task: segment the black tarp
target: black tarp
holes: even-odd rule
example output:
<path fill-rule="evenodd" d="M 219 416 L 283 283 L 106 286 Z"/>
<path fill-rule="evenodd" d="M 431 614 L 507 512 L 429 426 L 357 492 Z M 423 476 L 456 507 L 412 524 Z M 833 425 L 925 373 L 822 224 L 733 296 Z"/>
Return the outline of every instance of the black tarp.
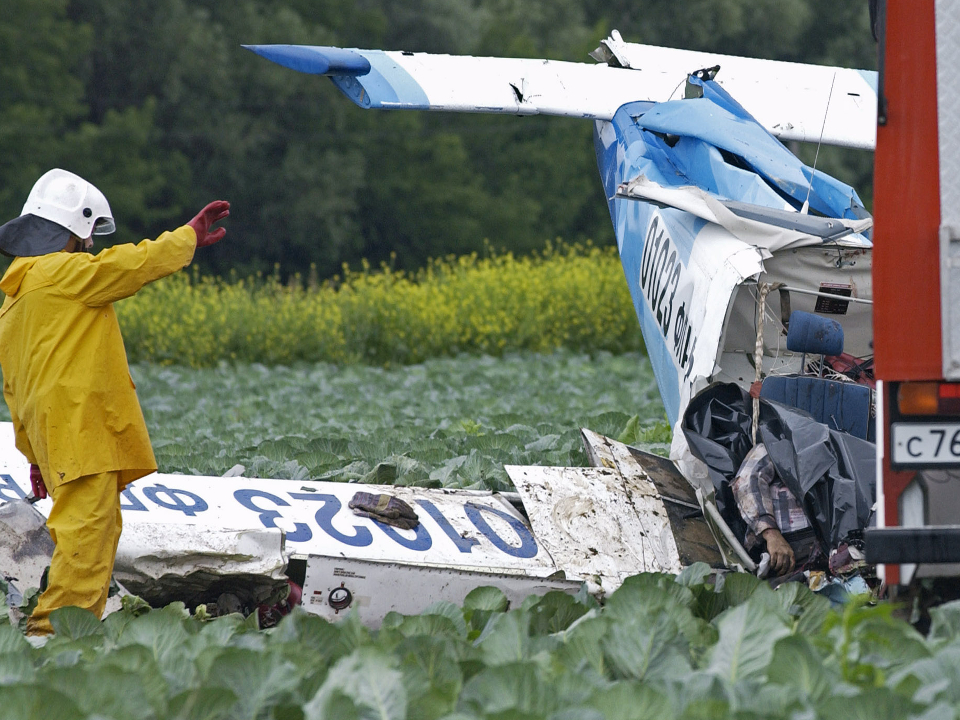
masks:
<path fill-rule="evenodd" d="M 825 549 L 837 547 L 840 543 L 855 537 L 870 523 L 875 496 L 875 444 L 848 434 L 830 429 L 804 412 L 778 403 L 761 399 L 757 442 L 763 442 L 780 478 L 802 503 L 808 517 Z M 746 528 L 738 510 L 730 485 L 752 444 L 751 432 L 753 400 L 745 390 L 732 383 L 712 385 L 696 396 L 688 405 L 681 426 L 692 453 L 707 464 L 715 490 L 718 509 L 731 529 L 743 541 Z"/>

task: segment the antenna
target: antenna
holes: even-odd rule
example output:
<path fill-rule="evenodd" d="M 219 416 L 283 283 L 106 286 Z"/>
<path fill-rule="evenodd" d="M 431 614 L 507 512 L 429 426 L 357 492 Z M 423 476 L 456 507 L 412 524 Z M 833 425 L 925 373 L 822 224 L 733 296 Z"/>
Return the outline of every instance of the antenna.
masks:
<path fill-rule="evenodd" d="M 819 138 L 810 180 L 808 186 L 807 196 L 800 211 L 801 214 L 808 214 L 809 208 L 809 199 L 815 174 L 817 164 L 823 135 L 831 101 L 836 77 L 836 71 L 833 75 L 826 108 Z"/>

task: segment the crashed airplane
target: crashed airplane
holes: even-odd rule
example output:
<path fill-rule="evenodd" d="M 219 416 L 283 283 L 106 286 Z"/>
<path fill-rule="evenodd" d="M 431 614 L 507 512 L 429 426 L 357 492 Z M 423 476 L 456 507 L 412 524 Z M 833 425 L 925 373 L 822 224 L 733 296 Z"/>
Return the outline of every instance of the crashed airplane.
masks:
<path fill-rule="evenodd" d="M 630 44 L 615 32 L 592 54 L 597 63 L 467 57 L 290 45 L 248 46 L 251 51 L 292 70 L 326 76 L 359 107 L 580 117 L 593 122 L 596 154 L 626 278 L 666 412 L 675 432 L 670 463 L 585 431 L 582 438 L 594 468 L 507 467 L 516 495 L 393 487 L 389 494 L 413 507 L 420 524 L 405 530 L 375 517 L 358 517 L 348 508 L 357 491 L 378 494 L 382 487 L 238 478 L 192 478 L 157 474 L 124 491 L 125 527 L 117 560 L 117 577 L 128 589 L 156 603 L 178 598 L 194 604 L 247 590 L 242 604 L 255 608 L 283 590 L 285 570 L 302 584 L 305 609 L 332 618 L 356 607 L 365 621 L 376 625 L 387 611 L 417 612 L 436 599 L 460 600 L 476 585 L 498 585 L 513 599 L 552 589 L 608 594 L 629 575 L 644 571 L 677 572 L 694 561 L 755 572 L 758 558 L 743 547 L 743 527 L 729 485 L 752 443 L 764 441 L 784 482 L 801 501 L 821 544 L 834 550 L 851 542 L 870 520 L 872 452 L 870 216 L 852 188 L 800 162 L 780 141 L 808 141 L 871 149 L 876 131 L 876 74 L 864 71 L 748 59 Z M 18 503 L 29 487 L 27 465 L 14 448 L 10 427 L 0 426 L 0 498 Z M 815 450 L 799 455 L 790 438 L 801 434 Z"/>

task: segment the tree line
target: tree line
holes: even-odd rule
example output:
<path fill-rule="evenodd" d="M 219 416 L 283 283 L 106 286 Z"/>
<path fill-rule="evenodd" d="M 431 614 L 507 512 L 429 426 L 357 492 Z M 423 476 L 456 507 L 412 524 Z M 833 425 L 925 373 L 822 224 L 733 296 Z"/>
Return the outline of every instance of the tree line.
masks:
<path fill-rule="evenodd" d="M 242 44 L 284 43 L 590 61 L 587 55 L 615 27 L 630 41 L 785 60 L 874 68 L 877 60 L 865 0 L 427 0 L 17 0 L 4 0 L 0 21 L 0 223 L 18 215 L 32 183 L 49 167 L 65 167 L 93 181 L 109 198 L 119 229 L 107 242 L 139 240 L 185 222 L 210 199 L 223 198 L 233 202 L 229 239 L 200 258 L 206 272 L 312 272 L 324 278 L 363 258 L 415 269 L 431 257 L 504 248 L 523 255 L 551 240 L 613 242 L 613 234 L 596 168 L 590 122 L 559 118 L 361 111 L 325 79 L 287 71 L 241 48 Z M 823 149 L 817 166 L 855 185 L 868 199 L 872 158 L 869 153 Z M 800 155 L 811 162 L 814 149 L 803 147 Z"/>

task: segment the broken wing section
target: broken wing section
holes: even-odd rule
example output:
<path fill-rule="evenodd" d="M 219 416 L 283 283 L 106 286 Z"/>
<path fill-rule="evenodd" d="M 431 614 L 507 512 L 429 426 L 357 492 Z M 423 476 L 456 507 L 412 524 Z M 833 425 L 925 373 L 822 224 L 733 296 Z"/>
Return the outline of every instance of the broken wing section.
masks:
<path fill-rule="evenodd" d="M 632 101 L 661 102 L 681 97 L 687 75 L 699 69 L 719 65 L 721 84 L 739 99 L 767 130 L 784 140 L 800 140 L 871 149 L 875 143 L 876 107 L 876 72 L 772 61 L 625 43 L 615 30 L 594 55 L 604 62 L 584 63 L 539 59 L 481 57 L 296 45 L 249 45 L 244 47 L 279 65 L 304 73 L 329 76 L 336 86 L 361 108 L 430 110 L 527 115 L 541 114 L 611 120 L 619 106 Z"/>
<path fill-rule="evenodd" d="M 626 42 L 615 29 L 594 54 L 610 64 L 643 71 L 648 75 L 665 75 L 677 86 L 684 81 L 677 72 L 720 66 L 717 81 L 749 111 L 761 125 L 783 141 L 816 142 L 871 150 L 875 147 L 878 74 L 874 71 L 749 58 L 653 46 Z M 669 98 L 649 98 L 661 101 Z"/>
<path fill-rule="evenodd" d="M 622 102 L 652 94 L 668 96 L 667 87 L 648 88 L 645 77 L 631 71 L 605 65 L 548 60 L 461 56 L 376 50 L 347 50 L 329 47 L 282 45 L 257 45 L 244 47 L 284 67 L 311 74 L 327 75 L 342 92 L 361 108 L 400 109 L 527 115 L 543 114 L 589 118 L 610 118 Z"/>
<path fill-rule="evenodd" d="M 855 220 L 814 216 L 731 200 L 722 200 L 695 186 L 676 188 L 663 187 L 642 175 L 618 187 L 618 197 L 642 200 L 683 210 L 707 221 L 721 226 L 737 238 L 749 244 L 774 252 L 824 242 L 835 242 L 848 236 L 866 233 L 872 226 L 872 218 Z"/>

